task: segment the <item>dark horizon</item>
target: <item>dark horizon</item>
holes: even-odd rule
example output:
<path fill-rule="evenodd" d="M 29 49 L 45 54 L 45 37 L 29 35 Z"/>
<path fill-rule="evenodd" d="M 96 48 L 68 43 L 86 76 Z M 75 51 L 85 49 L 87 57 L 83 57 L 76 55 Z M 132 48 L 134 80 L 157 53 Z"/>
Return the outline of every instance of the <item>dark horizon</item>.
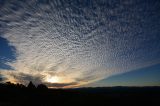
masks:
<path fill-rule="evenodd" d="M 71 106 L 76 104 L 81 105 L 109 105 L 113 106 L 118 104 L 126 106 L 131 105 L 135 106 L 140 105 L 155 105 L 159 102 L 160 94 L 160 87 L 109 87 L 91 88 L 63 89 L 47 89 L 46 86 L 42 85 L 36 88 L 35 89 L 35 85 L 29 84 L 27 88 L 21 85 L 13 86 L 9 84 L 7 86 L 2 84 L 0 84 L 0 105 L 5 106 L 47 106 L 60 105 L 64 106 L 69 105 Z"/>
<path fill-rule="evenodd" d="M 129 88 L 143 88 L 147 87 L 145 88 L 152 87 L 160 87 L 159 85 L 153 86 L 96 86 L 98 87 L 94 86 L 93 87 L 91 86 L 77 87 L 71 88 L 73 87 L 69 88 L 64 88 L 58 87 L 60 88 L 54 87 L 47 87 L 45 84 L 41 83 L 40 83 L 36 85 L 31 81 L 26 85 L 24 85 L 20 83 L 5 82 L 1 82 L 0 85 L 8 86 L 11 85 L 14 87 L 21 86 L 25 87 L 23 88 L 28 88 L 28 87 L 30 84 L 31 82 L 32 86 L 34 86 L 36 88 L 40 85 L 42 85 L 46 87 L 48 89 L 81 89 L 85 88 L 83 89 L 88 88 L 112 88 L 121 87 L 124 88 L 122 87 L 126 88 L 124 87 Z"/>

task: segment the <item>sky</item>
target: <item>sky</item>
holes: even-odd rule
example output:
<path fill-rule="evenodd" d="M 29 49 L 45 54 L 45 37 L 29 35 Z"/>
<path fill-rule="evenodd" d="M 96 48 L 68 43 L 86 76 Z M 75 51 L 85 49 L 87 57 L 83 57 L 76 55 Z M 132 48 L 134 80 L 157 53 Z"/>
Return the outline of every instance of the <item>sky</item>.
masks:
<path fill-rule="evenodd" d="M 85 87 L 104 87 L 108 86 L 106 87 L 121 86 L 141 86 L 139 87 L 146 86 L 160 86 L 160 64 L 156 64 L 156 65 L 151 66 L 135 70 L 133 70 L 129 72 L 116 75 L 110 77 L 93 83 L 86 85 L 82 86 Z"/>
<path fill-rule="evenodd" d="M 79 0 L 56 0 L 52 1 L 48 0 L 30 0 L 30 3 L 26 0 L 0 0 L 0 82 L 10 81 L 14 83 L 19 83 L 26 84 L 30 81 L 36 84 L 43 83 L 50 87 L 66 88 L 77 87 L 111 86 L 160 86 L 160 7 L 160 0 Z"/>

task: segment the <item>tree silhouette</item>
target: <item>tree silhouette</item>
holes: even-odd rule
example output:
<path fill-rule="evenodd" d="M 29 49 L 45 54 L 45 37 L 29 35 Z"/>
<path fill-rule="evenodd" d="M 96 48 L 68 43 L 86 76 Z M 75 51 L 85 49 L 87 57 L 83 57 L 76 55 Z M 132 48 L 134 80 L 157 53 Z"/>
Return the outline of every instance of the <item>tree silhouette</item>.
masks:
<path fill-rule="evenodd" d="M 9 81 L 5 83 L 8 85 L 12 85 L 13 84 Z"/>
<path fill-rule="evenodd" d="M 17 83 L 15 86 L 20 88 L 24 88 L 26 87 L 22 84 Z"/>
<path fill-rule="evenodd" d="M 33 89 L 37 87 L 31 82 L 33 81 L 30 81 L 27 87 L 31 89 Z"/>
<path fill-rule="evenodd" d="M 43 84 L 39 84 L 37 87 L 37 89 L 48 89 L 48 87 L 47 86 Z"/>

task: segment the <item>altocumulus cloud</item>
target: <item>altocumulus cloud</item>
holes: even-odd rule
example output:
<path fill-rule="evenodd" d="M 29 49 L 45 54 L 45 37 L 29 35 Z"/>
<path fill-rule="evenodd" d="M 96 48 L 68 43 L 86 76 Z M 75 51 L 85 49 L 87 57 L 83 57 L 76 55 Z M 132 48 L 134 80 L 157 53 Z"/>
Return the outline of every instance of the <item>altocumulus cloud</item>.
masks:
<path fill-rule="evenodd" d="M 16 60 L 15 60 L 6 64 L 10 66 L 15 70 L 0 70 L 0 74 L 6 78 L 2 81 L 7 81 L 20 82 L 26 84 L 30 79 L 36 83 L 44 83 L 51 87 L 71 87 L 78 86 L 89 83 L 117 74 L 160 63 L 160 34 L 160 1 L 156 0 L 84 0 L 52 0 L 54 1 L 46 0 L 5 0 L 0 3 L 0 36 L 8 40 L 12 46 L 16 47 Z M 48 80 L 53 78 L 53 81 Z"/>

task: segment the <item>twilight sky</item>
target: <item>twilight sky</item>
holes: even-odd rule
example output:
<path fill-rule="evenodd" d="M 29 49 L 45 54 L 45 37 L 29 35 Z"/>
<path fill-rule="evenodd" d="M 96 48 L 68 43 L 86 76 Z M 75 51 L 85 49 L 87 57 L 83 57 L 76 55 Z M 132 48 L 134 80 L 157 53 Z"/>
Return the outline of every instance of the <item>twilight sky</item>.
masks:
<path fill-rule="evenodd" d="M 43 83 L 50 87 L 70 87 L 93 86 L 112 86 L 123 85 L 131 86 L 160 85 L 160 0 L 52 0 L 22 0 L 0 0 L 0 81 L 3 82 L 10 81 L 16 83 L 21 83 L 26 84 L 30 81 L 32 81 L 36 84 Z"/>

